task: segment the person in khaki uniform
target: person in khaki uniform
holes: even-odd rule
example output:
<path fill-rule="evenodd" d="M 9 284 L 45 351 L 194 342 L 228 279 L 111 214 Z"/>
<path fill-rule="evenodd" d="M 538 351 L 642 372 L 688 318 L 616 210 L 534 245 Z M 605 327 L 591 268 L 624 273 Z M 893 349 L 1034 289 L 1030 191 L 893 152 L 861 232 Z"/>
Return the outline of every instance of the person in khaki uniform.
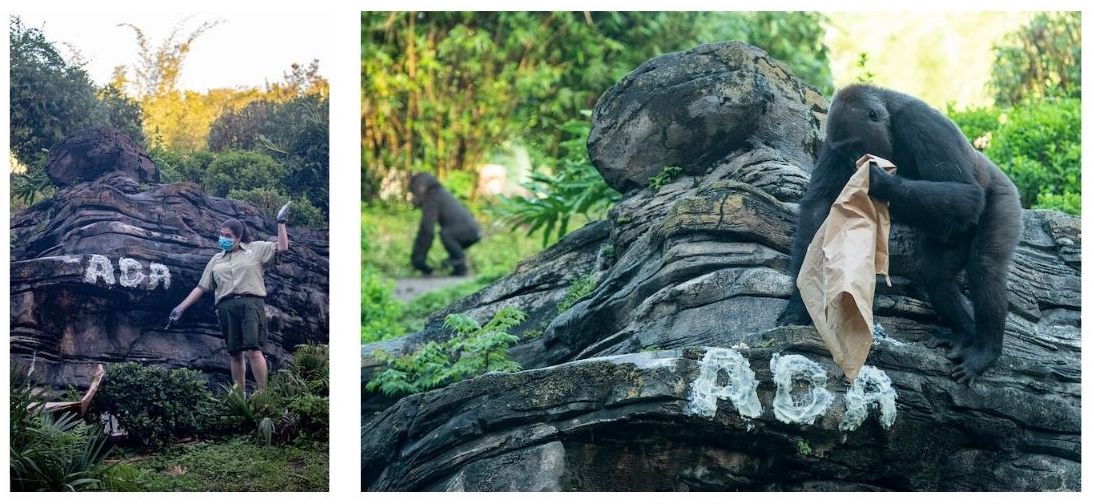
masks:
<path fill-rule="evenodd" d="M 214 294 L 217 313 L 230 357 L 230 367 L 233 381 L 245 392 L 246 361 L 249 361 L 259 391 L 265 389 L 267 380 L 267 365 L 262 349 L 267 339 L 267 324 L 264 306 L 266 291 L 263 278 L 264 269 L 276 260 L 278 253 L 288 250 L 286 219 L 288 207 L 287 203 L 278 214 L 278 242 L 252 241 L 245 225 L 240 220 L 230 219 L 222 223 L 218 244 L 223 251 L 213 256 L 205 268 L 198 284 L 184 300 L 171 311 L 170 320 L 178 320 L 186 309 L 199 300 L 204 293 L 211 290 Z"/>

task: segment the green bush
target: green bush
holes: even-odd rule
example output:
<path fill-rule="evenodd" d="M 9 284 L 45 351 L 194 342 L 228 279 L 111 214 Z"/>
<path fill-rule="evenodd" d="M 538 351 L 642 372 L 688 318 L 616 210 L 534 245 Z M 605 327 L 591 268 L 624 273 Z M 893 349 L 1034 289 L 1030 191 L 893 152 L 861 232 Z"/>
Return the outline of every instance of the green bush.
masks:
<path fill-rule="evenodd" d="M 99 426 L 84 423 L 71 412 L 55 415 L 41 411 L 45 400 L 17 366 L 12 366 L 9 377 L 10 467 L 11 489 L 17 491 L 67 491 L 109 489 L 108 474 L 111 469 L 102 462 L 112 450 L 106 447 L 106 437 Z"/>
<path fill-rule="evenodd" d="M 588 273 L 574 280 L 569 287 L 565 296 L 558 306 L 558 312 L 560 313 L 569 309 L 580 300 L 590 294 L 597 286 L 597 280 L 594 274 Z"/>
<path fill-rule="evenodd" d="M 202 432 L 212 419 L 213 399 L 204 375 L 197 371 L 185 369 L 167 369 L 131 362 L 108 365 L 102 385 L 93 400 L 91 410 L 95 413 L 109 414 L 117 420 L 120 427 L 128 433 L 129 439 L 143 446 L 155 448 L 163 446 L 180 437 L 192 436 Z"/>
<path fill-rule="evenodd" d="M 373 392 L 378 390 L 385 395 L 393 396 L 413 394 L 440 387 L 488 372 L 515 372 L 522 368 L 508 356 L 508 349 L 520 341 L 519 337 L 508 331 L 525 320 L 525 314 L 514 307 L 502 307 L 485 326 L 464 314 L 451 314 L 446 317 L 445 327 L 453 331 L 455 336 L 444 342 L 433 341 L 426 343 L 411 353 L 397 356 L 378 350 L 374 354 L 389 367 L 375 375 L 366 385 L 366 390 Z"/>
<path fill-rule="evenodd" d="M 239 432 L 252 434 L 264 444 L 283 443 L 303 437 L 325 440 L 329 437 L 329 350 L 325 345 L 298 345 L 294 351 L 291 368 L 279 370 L 271 376 L 266 390 L 246 397 L 238 387 L 224 387 L 225 394 L 220 403 L 220 417 L 221 427 L 230 432 Z"/>
<path fill-rule="evenodd" d="M 160 178 L 162 183 L 192 182 L 202 184 L 206 171 L 216 156 L 212 153 L 205 151 L 179 151 L 169 150 L 159 146 L 154 146 L 149 152 L 150 157 L 160 171 Z"/>
<path fill-rule="evenodd" d="M 568 139 L 559 143 L 562 153 L 558 160 L 558 165 L 552 173 L 533 173 L 527 183 L 522 184 L 531 197 L 519 196 L 503 199 L 498 213 L 510 223 L 514 229 L 527 225 L 529 236 L 542 229 L 542 244 L 545 248 L 552 238 L 560 239 L 568 232 L 571 219 L 581 214 L 586 220 L 595 220 L 604 216 L 608 210 L 622 195 L 610 188 L 588 158 L 586 145 L 590 126 L 588 120 L 570 120 L 561 128 L 563 135 Z"/>
<path fill-rule="evenodd" d="M 666 166 L 656 176 L 649 178 L 649 187 L 655 190 L 658 190 L 666 184 L 679 177 L 683 173 L 683 169 L 681 167 L 673 166 Z"/>
<path fill-rule="evenodd" d="M 402 335 L 404 331 L 399 321 L 402 314 L 402 304 L 394 295 L 394 282 L 384 278 L 370 265 L 362 265 L 361 316 L 361 343 L 368 343 L 385 340 Z"/>
<path fill-rule="evenodd" d="M 1025 102 L 1013 108 L 980 108 L 960 112 L 950 111 L 950 116 L 969 139 L 1003 170 L 1017 186 L 1024 207 L 1054 209 L 1078 215 L 1080 211 L 1081 149 L 1081 101 L 1074 98 L 1044 98 Z"/>
<path fill-rule="evenodd" d="M 226 197 L 232 189 L 244 190 L 276 187 L 287 172 L 286 168 L 280 163 L 268 155 L 252 151 L 226 151 L 217 154 L 207 168 L 202 180 L 207 192 L 215 196 Z"/>
<path fill-rule="evenodd" d="M 294 349 L 291 369 L 294 374 L 305 382 L 310 393 L 326 397 L 329 393 L 329 346 L 323 345 L 301 344 Z"/>
<path fill-rule="evenodd" d="M 288 225 L 312 228 L 325 228 L 328 224 L 321 211 L 317 208 L 307 199 L 293 198 L 283 193 L 279 190 L 267 187 L 246 189 L 230 189 L 226 197 L 234 200 L 243 201 L 253 204 L 267 215 L 275 216 L 278 210 L 288 201 L 292 201 L 291 212 Z"/>

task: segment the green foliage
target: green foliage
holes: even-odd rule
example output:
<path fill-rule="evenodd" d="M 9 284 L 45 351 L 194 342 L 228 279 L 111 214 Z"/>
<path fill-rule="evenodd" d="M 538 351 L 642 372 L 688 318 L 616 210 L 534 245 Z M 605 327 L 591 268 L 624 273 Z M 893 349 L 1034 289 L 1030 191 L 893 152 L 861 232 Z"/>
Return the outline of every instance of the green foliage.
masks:
<path fill-rule="evenodd" d="M 125 95 L 123 90 L 109 83 L 98 91 L 98 98 L 107 117 L 107 122 L 118 129 L 143 148 L 147 143 L 143 129 L 143 113 L 139 102 Z"/>
<path fill-rule="evenodd" d="M 329 393 L 329 347 L 325 345 L 302 344 L 297 346 L 293 353 L 293 361 L 291 367 L 292 373 L 303 381 L 307 387 L 308 393 L 326 397 Z"/>
<path fill-rule="evenodd" d="M 874 82 L 876 74 L 870 71 L 868 67 L 869 55 L 865 52 L 860 52 L 856 67 L 858 74 L 855 79 L 856 82 L 869 84 Z"/>
<path fill-rule="evenodd" d="M 562 128 L 569 138 L 560 144 L 562 152 L 554 174 L 542 172 L 532 174 L 528 182 L 522 185 L 530 193 L 531 197 L 519 196 L 503 198 L 497 213 L 502 216 L 514 227 L 527 226 L 529 236 L 542 228 L 542 243 L 545 248 L 551 239 L 559 240 L 569 231 L 569 223 L 574 216 L 581 215 L 587 220 L 595 220 L 604 216 L 608 209 L 622 196 L 608 185 L 588 159 L 586 145 L 590 127 L 587 121 L 570 120 Z"/>
<path fill-rule="evenodd" d="M 456 334 L 445 342 L 429 341 L 411 353 L 396 356 L 377 350 L 375 355 L 389 367 L 375 375 L 366 385 L 366 390 L 392 396 L 413 394 L 440 387 L 488 372 L 514 372 L 522 368 L 508 356 L 508 349 L 521 340 L 508 331 L 525 320 L 525 314 L 516 308 L 510 306 L 501 308 L 485 326 L 464 314 L 450 314 L 445 321 L 445 326 Z"/>
<path fill-rule="evenodd" d="M 989 86 L 993 90 L 997 105 L 1017 105 L 1029 99 L 1048 96 L 1079 97 L 1081 90 L 1081 13 L 1077 11 L 1039 13 L 1023 28 L 1006 36 L 1003 43 L 994 47 L 995 61 Z"/>
<path fill-rule="evenodd" d="M 485 274 L 479 274 L 472 280 L 443 288 L 423 294 L 404 304 L 400 318 L 398 323 L 403 327 L 402 333 L 410 333 L 422 330 L 432 314 L 457 301 L 473 294 L 495 281 L 498 277 Z"/>
<path fill-rule="evenodd" d="M 180 437 L 192 436 L 203 431 L 208 424 L 213 406 L 213 400 L 203 374 L 197 371 L 185 369 L 168 369 L 129 362 L 108 365 L 103 383 L 92 401 L 91 411 L 97 414 L 104 413 L 115 417 L 120 427 L 129 434 L 129 439 L 143 446 L 154 448 L 163 446 Z"/>
<path fill-rule="evenodd" d="M 664 185 L 680 176 L 683 172 L 682 167 L 672 166 L 665 166 L 656 176 L 649 178 L 649 185 L 652 189 L 657 190 L 664 186 Z"/>
<path fill-rule="evenodd" d="M 1043 98 L 1025 102 L 1012 108 L 981 108 L 960 112 L 950 111 L 950 116 L 972 142 L 1000 167 L 1015 183 L 1019 190 L 1024 207 L 1054 209 L 1078 215 L 1080 211 L 1081 175 L 1081 104 L 1078 98 Z"/>
<path fill-rule="evenodd" d="M 106 445 L 106 437 L 99 427 L 84 423 L 72 411 L 56 415 L 42 411 L 45 399 L 17 366 L 12 366 L 9 377 L 9 417 L 11 489 L 15 491 L 68 491 L 108 489 L 107 474 L 110 468 L 102 463 L 111 451 Z"/>
<path fill-rule="evenodd" d="M 139 107 L 110 86 L 100 89 L 95 87 L 80 62 L 68 62 L 38 28 L 25 27 L 17 16 L 9 18 L 10 64 L 10 141 L 12 153 L 25 168 L 25 172 L 11 174 L 12 196 L 24 204 L 31 204 L 38 198 L 52 193 L 52 183 L 43 171 L 49 150 L 66 136 L 80 129 L 104 126 L 114 126 L 129 135 L 134 141 L 143 144 L 145 138 L 140 134 L 142 119 Z"/>
<path fill-rule="evenodd" d="M 292 367 L 288 369 L 282 369 L 272 375 L 265 390 L 246 396 L 238 386 L 223 386 L 225 392 L 220 404 L 220 426 L 232 432 L 249 432 L 264 444 L 284 443 L 303 437 L 327 440 L 329 433 L 329 351 L 326 345 L 300 345 L 294 350 Z"/>
<path fill-rule="evenodd" d="M 411 248 L 418 229 L 421 212 L 406 204 L 376 203 L 361 203 L 362 238 L 362 266 L 373 267 L 377 273 L 392 278 L 413 276 L 418 273 L 410 267 Z M 542 250 L 543 246 L 539 239 L 527 237 L 525 231 L 511 229 L 493 215 L 482 212 L 473 204 L 470 209 L 482 229 L 483 238 L 466 252 L 469 264 L 479 277 L 498 278 L 513 271 L 519 261 Z M 447 256 L 439 239 L 435 239 L 426 261 L 433 264 L 440 264 Z M 575 220 L 575 225 L 583 223 L 580 217 Z"/>
<path fill-rule="evenodd" d="M 812 448 L 808 441 L 804 439 L 799 439 L 796 444 L 798 455 L 805 457 L 810 456 L 813 452 Z"/>
<path fill-rule="evenodd" d="M 215 196 L 226 197 L 231 189 L 247 190 L 258 188 L 269 188 L 277 185 L 280 180 L 287 172 L 286 168 L 268 155 L 253 151 L 225 151 L 217 154 L 207 168 L 202 179 L 206 192 Z"/>
<path fill-rule="evenodd" d="M 82 65 L 67 62 L 39 29 L 25 27 L 18 17 L 9 17 L 11 96 L 11 147 L 17 158 L 28 167 L 43 165 L 47 150 L 62 140 L 65 135 L 79 129 L 105 124 L 107 119 L 94 87 Z"/>
<path fill-rule="evenodd" d="M 366 202 L 376 200 L 383 179 L 413 171 L 429 171 L 445 180 L 450 172 L 474 170 L 494 151 L 511 140 L 518 140 L 543 161 L 556 158 L 566 134 L 555 127 L 591 108 L 605 90 L 644 61 L 659 54 L 689 49 L 700 43 L 734 39 L 747 41 L 766 49 L 773 57 L 787 61 L 793 71 L 826 92 L 832 90 L 820 15 L 811 13 L 590 12 L 363 12 L 362 17 L 362 195 Z"/>
<path fill-rule="evenodd" d="M 566 311 L 583 298 L 592 292 L 597 287 L 597 277 L 592 273 L 588 273 L 578 278 L 573 281 L 567 290 L 566 294 L 558 306 L 558 312 Z"/>
<path fill-rule="evenodd" d="M 139 490 L 148 491 L 228 492 L 237 491 L 293 492 L 300 491 L 324 491 L 328 489 L 329 469 L 329 444 L 325 441 L 301 440 L 295 443 L 268 446 L 257 444 L 246 437 L 234 437 L 223 440 L 207 440 L 175 447 L 118 464 L 125 469 L 125 478 Z"/>
<path fill-rule="evenodd" d="M 725 40 L 741 40 L 765 50 L 772 57 L 785 63 L 798 78 L 818 89 L 822 95 L 829 96 L 834 90 L 829 62 L 829 50 L 825 43 L 827 16 L 816 12 L 789 12 L 760 11 L 756 12 L 712 13 L 700 13 L 696 29 L 701 30 L 698 37 L 699 42 L 711 42 Z"/>
<path fill-rule="evenodd" d="M 292 201 L 290 225 L 314 228 L 324 228 L 328 226 L 327 220 L 322 210 L 316 207 L 308 199 L 296 199 L 282 192 L 281 188 L 259 187 L 248 189 L 241 189 L 233 188 L 228 191 L 227 197 L 234 200 L 243 201 L 253 204 L 261 211 L 267 215 L 274 216 L 280 208 L 288 201 Z"/>
<path fill-rule="evenodd" d="M 166 183 L 189 182 L 201 183 L 209 166 L 216 157 L 213 153 L 206 151 L 176 151 L 153 145 L 149 150 L 149 155 L 160 171 L 161 182 Z"/>
<path fill-rule="evenodd" d="M 402 310 L 402 304 L 394 297 L 394 282 L 383 278 L 374 267 L 366 264 L 362 266 L 361 280 L 362 284 L 361 291 L 361 343 L 368 343 L 385 340 L 402 335 L 403 331 L 399 321 Z"/>
<path fill-rule="evenodd" d="M 329 210 L 329 124 L 328 99 L 316 94 L 297 97 L 283 103 L 266 100 L 254 101 L 237 111 L 230 111 L 217 118 L 211 125 L 208 143 L 209 149 L 214 151 L 251 150 L 270 155 L 287 169 L 280 175 L 277 187 L 298 201 L 306 200 L 325 216 Z"/>

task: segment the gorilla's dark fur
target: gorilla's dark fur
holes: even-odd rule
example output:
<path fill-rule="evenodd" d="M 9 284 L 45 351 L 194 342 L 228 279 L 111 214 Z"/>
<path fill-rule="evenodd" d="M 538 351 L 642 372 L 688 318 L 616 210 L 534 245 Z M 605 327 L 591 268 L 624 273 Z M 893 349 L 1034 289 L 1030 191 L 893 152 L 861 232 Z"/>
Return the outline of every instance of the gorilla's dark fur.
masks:
<path fill-rule="evenodd" d="M 428 276 L 433 270 L 425 261 L 432 243 L 436 225 L 440 223 L 441 229 L 440 234 L 442 243 L 449 256 L 447 264 L 451 265 L 454 276 L 468 274 L 464 250 L 480 240 L 481 236 L 480 230 L 471 213 L 456 200 L 454 196 L 445 189 L 433 175 L 426 173 L 416 173 L 411 177 L 409 186 L 414 206 L 420 207 L 422 213 L 418 233 L 414 243 L 411 261 L 413 266 Z"/>
<path fill-rule="evenodd" d="M 854 161 L 866 153 L 889 159 L 898 167 L 895 176 L 873 165 L 871 169 L 869 195 L 889 203 L 892 219 L 918 230 L 914 280 L 923 287 L 938 316 L 953 329 L 953 335 L 939 335 L 936 340 L 954 347 L 948 356 L 957 362 L 953 376 L 960 382 L 968 382 L 986 370 L 1001 355 L 1007 306 L 1007 274 L 1021 228 L 1021 210 L 1017 188 L 997 166 L 972 147 L 957 127 L 948 119 L 918 99 L 898 92 L 865 85 L 855 85 L 842 89 L 833 100 L 827 122 L 826 138 L 808 189 L 800 202 L 800 213 L 791 251 L 791 271 L 796 279 L 809 243 L 854 170 Z M 797 288 L 777 322 L 781 325 L 810 323 L 810 319 Z M 965 269 L 973 309 L 958 289 L 957 274 Z"/>

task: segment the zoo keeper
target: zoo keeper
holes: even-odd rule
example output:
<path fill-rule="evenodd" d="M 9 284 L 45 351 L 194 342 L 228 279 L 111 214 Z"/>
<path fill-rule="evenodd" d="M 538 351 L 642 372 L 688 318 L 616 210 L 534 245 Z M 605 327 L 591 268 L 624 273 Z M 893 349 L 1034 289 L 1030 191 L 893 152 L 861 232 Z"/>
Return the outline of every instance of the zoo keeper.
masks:
<path fill-rule="evenodd" d="M 178 320 L 186 309 L 199 300 L 204 293 L 210 291 L 214 293 L 216 311 L 230 357 L 230 367 L 233 381 L 245 393 L 246 364 L 244 355 L 249 362 L 259 391 L 264 390 L 267 382 L 267 364 L 262 349 L 267 340 L 267 322 L 263 300 L 267 293 L 263 278 L 264 268 L 275 260 L 278 254 L 287 250 L 289 245 L 286 226 L 289 203 L 286 203 L 277 214 L 278 235 L 276 244 L 268 241 L 252 241 L 245 224 L 237 219 L 229 219 L 222 224 L 219 233 L 218 245 L 223 251 L 213 256 L 206 266 L 198 284 L 183 301 L 172 310 L 169 317 L 170 321 Z"/>

